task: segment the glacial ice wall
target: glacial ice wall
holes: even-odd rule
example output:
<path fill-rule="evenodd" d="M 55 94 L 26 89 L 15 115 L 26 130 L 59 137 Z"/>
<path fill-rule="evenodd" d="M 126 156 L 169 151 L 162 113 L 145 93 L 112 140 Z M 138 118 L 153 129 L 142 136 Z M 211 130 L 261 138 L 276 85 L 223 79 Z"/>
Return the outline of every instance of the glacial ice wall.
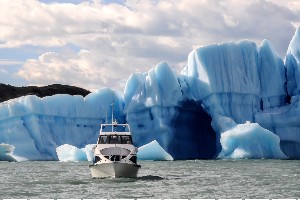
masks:
<path fill-rule="evenodd" d="M 298 28 L 289 45 L 285 59 L 287 79 L 287 90 L 289 95 L 292 96 L 299 95 L 300 93 L 300 69 L 299 71 L 300 65 L 300 52 L 299 54 L 300 48 L 300 28 Z"/>
<path fill-rule="evenodd" d="M 271 109 L 266 109 L 262 111 L 255 114 L 255 121 L 265 128 L 271 131 L 280 137 L 280 145 L 281 149 L 289 158 L 300 159 L 300 112 L 299 108 L 300 100 L 299 92 L 300 84 L 300 76 L 299 72 L 300 62 L 300 28 L 298 28 L 289 45 L 286 56 L 285 61 L 286 81 L 284 85 L 287 92 L 286 104 L 279 106 L 279 105 Z M 272 77 L 275 71 L 270 71 L 268 77 Z"/>
<path fill-rule="evenodd" d="M 111 105 L 114 101 L 115 118 L 121 122 L 125 122 L 125 117 L 123 113 L 123 108 L 124 104 L 121 96 L 111 89 L 102 89 L 89 95 L 84 98 L 81 96 L 57 95 L 41 98 L 34 96 L 29 96 L 23 97 L 9 101 L 0 104 L 0 142 L 10 144 L 15 147 L 14 155 L 24 159 L 35 160 L 57 160 L 56 147 L 66 143 L 81 148 L 88 144 L 96 143 L 100 126 L 106 119 L 111 120 Z"/>
<path fill-rule="evenodd" d="M 200 103 L 189 98 L 189 89 L 183 77 L 176 75 L 167 63 L 163 62 L 158 64 L 155 68 L 146 73 L 139 73 L 131 75 L 126 85 L 124 94 L 125 106 L 124 110 L 133 135 L 133 139 L 139 147 L 155 140 L 175 159 L 213 158 L 217 156 L 217 138 L 210 124 L 211 118 L 205 111 Z"/>
<path fill-rule="evenodd" d="M 286 73 L 286 69 L 282 59 L 278 55 L 267 40 L 264 40 L 260 46 L 256 46 L 254 42 L 242 41 L 238 43 L 227 43 L 214 45 L 210 45 L 197 49 L 190 53 L 187 65 L 181 73 L 188 77 L 187 81 L 191 94 L 188 96 L 194 96 L 197 100 L 202 102 L 203 106 L 212 118 L 212 124 L 217 135 L 221 138 L 225 131 L 223 121 L 219 120 L 220 116 L 231 118 L 235 124 L 242 124 L 247 121 L 259 123 L 263 127 L 278 135 L 281 140 L 280 145 L 283 152 L 290 158 L 299 158 L 299 147 L 294 138 L 299 138 L 296 129 L 289 123 L 285 123 L 285 128 L 277 127 L 280 125 L 272 121 L 270 122 L 269 118 L 273 119 L 273 115 L 277 113 L 278 118 L 283 118 L 282 113 L 278 115 L 278 107 L 284 108 L 290 101 L 290 97 L 288 93 Z M 287 133 L 289 138 L 293 138 L 293 142 L 289 141 L 284 141 Z M 271 145 L 264 140 L 258 145 Z M 286 121 L 294 120 L 289 117 L 281 120 Z M 221 141 L 221 149 L 224 150 L 224 145 Z M 292 43 L 298 41 L 293 38 Z M 246 155 L 253 155 L 250 151 Z M 270 157 L 266 153 L 264 156 Z M 252 133 L 256 134 L 257 130 Z"/>
<path fill-rule="evenodd" d="M 205 46 L 194 50 L 189 54 L 187 64 L 180 74 L 175 74 L 166 62 L 161 63 L 147 73 L 134 74 L 129 78 L 124 92 L 125 108 L 127 115 L 127 120 L 131 126 L 135 141 L 141 146 L 155 139 L 161 144 L 164 149 L 176 159 L 211 158 L 216 158 L 222 149 L 220 141 L 223 131 L 220 116 L 231 118 L 236 123 L 255 122 L 255 114 L 265 110 L 283 106 L 288 102 L 288 96 L 286 90 L 286 80 L 284 63 L 268 41 L 264 40 L 260 46 L 246 40 L 237 43 L 233 42 Z"/>
<path fill-rule="evenodd" d="M 299 108 L 300 76 L 300 28 L 295 34 L 288 48 L 285 62 L 281 59 L 268 41 L 264 40 L 260 46 L 248 40 L 218 44 L 207 45 L 194 50 L 189 54 L 186 65 L 180 74 L 175 73 L 166 62 L 162 62 L 146 73 L 135 73 L 130 76 L 127 82 L 123 97 L 110 89 L 105 89 L 91 94 L 84 98 L 77 96 L 60 95 L 41 99 L 33 96 L 28 96 L 0 104 L 0 143 L 6 143 L 16 146 L 15 152 L 18 156 L 34 160 L 57 160 L 55 148 L 66 143 L 80 149 L 97 141 L 99 125 L 104 122 L 107 117 L 110 121 L 110 105 L 114 100 L 116 107 L 115 113 L 118 121 L 122 123 L 126 121 L 130 124 L 134 142 L 138 147 L 156 140 L 163 149 L 175 159 L 210 159 L 224 156 L 234 158 L 238 155 L 242 158 L 284 158 L 282 151 L 287 157 L 300 159 L 300 112 Z M 230 141 L 235 141 L 236 146 Z"/>
<path fill-rule="evenodd" d="M 259 112 L 255 114 L 255 121 L 265 128 L 271 131 L 280 137 L 280 146 L 282 150 L 288 158 L 300 159 L 300 116 L 300 95 L 292 96 L 290 104 L 276 108 Z"/>
<path fill-rule="evenodd" d="M 257 47 L 255 43 L 246 40 L 236 43 L 232 42 L 201 47 L 191 52 L 189 56 L 187 65 L 181 73 L 188 77 L 189 88 L 192 96 L 202 101 L 206 109 L 212 117 L 217 114 L 232 117 L 236 122 L 241 123 L 247 121 L 254 121 L 254 114 L 263 109 L 277 107 L 285 104 L 286 98 L 286 93 L 284 85 L 286 81 L 285 76 L 285 68 L 282 60 L 273 49 L 268 41 L 264 40 L 261 46 Z"/>

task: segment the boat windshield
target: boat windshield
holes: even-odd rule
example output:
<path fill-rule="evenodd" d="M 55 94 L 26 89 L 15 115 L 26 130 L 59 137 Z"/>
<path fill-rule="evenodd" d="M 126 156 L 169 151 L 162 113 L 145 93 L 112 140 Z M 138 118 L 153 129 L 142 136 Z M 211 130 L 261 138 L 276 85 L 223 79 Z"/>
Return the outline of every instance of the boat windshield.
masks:
<path fill-rule="evenodd" d="M 113 125 L 107 124 L 109 125 L 103 125 L 101 131 L 102 132 L 129 132 L 128 126 L 126 125 Z"/>
<path fill-rule="evenodd" d="M 98 144 L 132 144 L 132 139 L 130 135 L 101 135 Z"/>

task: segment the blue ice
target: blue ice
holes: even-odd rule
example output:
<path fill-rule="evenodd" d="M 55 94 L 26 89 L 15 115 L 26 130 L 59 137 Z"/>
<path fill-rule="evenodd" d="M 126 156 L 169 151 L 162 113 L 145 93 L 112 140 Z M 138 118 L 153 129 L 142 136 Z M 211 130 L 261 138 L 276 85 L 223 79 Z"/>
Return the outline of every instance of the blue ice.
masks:
<path fill-rule="evenodd" d="M 156 140 L 155 140 L 151 142 L 138 148 L 138 151 L 137 156 L 138 160 L 173 160 L 173 157 L 162 148 Z"/>
<path fill-rule="evenodd" d="M 273 133 L 261 127 L 259 124 L 255 123 L 246 122 L 246 123 L 237 125 L 230 129 L 222 133 L 221 134 L 221 139 L 220 141 L 222 146 L 222 150 L 218 156 L 218 158 L 223 158 L 238 159 L 242 158 L 257 159 L 261 158 L 272 159 L 282 159 L 287 158 L 281 150 L 279 145 L 280 141 L 279 137 Z"/>
<path fill-rule="evenodd" d="M 12 155 L 15 148 L 14 146 L 7 144 L 1 143 L 0 146 L 0 161 L 7 161 L 11 162 L 13 161 L 17 161 Z"/>
<path fill-rule="evenodd" d="M 37 160 L 58 160 L 56 148 L 64 144 L 69 144 L 80 149 L 97 141 L 99 126 L 107 120 L 111 120 L 111 104 L 115 101 L 115 116 L 120 123 L 128 122 L 131 128 L 134 144 L 139 147 L 156 140 L 164 151 L 168 152 L 173 159 L 214 159 L 218 157 L 243 158 L 285 158 L 300 159 L 300 53 L 300 29 L 298 28 L 290 43 L 284 60 L 279 56 L 269 41 L 265 40 L 259 45 L 254 42 L 247 40 L 208 45 L 195 49 L 188 55 L 187 62 L 181 73 L 175 72 L 167 62 L 161 62 L 147 72 L 133 74 L 129 77 L 123 94 L 111 89 L 106 88 L 92 93 L 86 97 L 65 95 L 56 95 L 51 97 L 39 98 L 35 96 L 28 96 L 0 103 L 0 142 L 15 146 L 14 154 L 22 159 Z"/>

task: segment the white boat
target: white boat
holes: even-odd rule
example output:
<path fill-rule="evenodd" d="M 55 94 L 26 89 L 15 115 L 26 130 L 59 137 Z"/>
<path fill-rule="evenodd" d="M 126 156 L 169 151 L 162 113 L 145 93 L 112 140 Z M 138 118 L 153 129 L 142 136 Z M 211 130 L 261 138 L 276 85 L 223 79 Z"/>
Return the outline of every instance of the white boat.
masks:
<path fill-rule="evenodd" d="M 93 164 L 89 166 L 91 171 L 92 178 L 103 178 L 107 177 L 122 178 L 136 178 L 138 174 L 138 170 L 142 167 L 137 164 L 137 148 L 133 145 L 130 130 L 129 124 L 119 124 L 115 121 L 110 124 L 102 124 L 100 130 L 99 138 L 98 139 L 97 144 L 94 149 L 94 157 Z"/>

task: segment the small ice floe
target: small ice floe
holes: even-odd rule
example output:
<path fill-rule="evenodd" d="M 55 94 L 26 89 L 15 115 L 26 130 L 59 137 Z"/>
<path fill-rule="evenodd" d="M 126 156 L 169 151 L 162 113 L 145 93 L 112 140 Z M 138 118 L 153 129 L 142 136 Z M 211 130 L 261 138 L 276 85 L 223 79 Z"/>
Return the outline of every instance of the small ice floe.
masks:
<path fill-rule="evenodd" d="M 12 155 L 15 148 L 13 145 L 12 145 L 1 143 L 0 146 L 0 161 L 7 161 L 11 162 L 16 161 L 16 160 Z"/>

